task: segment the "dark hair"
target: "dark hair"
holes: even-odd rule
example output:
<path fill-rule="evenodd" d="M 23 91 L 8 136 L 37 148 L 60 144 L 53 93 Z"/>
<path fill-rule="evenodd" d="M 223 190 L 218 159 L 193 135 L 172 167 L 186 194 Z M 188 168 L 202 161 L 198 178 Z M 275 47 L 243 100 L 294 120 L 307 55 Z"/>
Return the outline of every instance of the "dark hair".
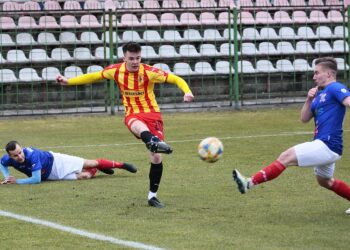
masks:
<path fill-rule="evenodd" d="M 15 150 L 17 145 L 21 145 L 16 141 L 10 141 L 10 143 L 9 141 L 5 147 L 6 152 L 9 153 L 11 151 Z"/>
<path fill-rule="evenodd" d="M 134 42 L 129 42 L 127 43 L 122 47 L 124 55 L 127 51 L 130 52 L 134 52 L 136 53 L 141 51 L 141 47 L 138 43 Z"/>
<path fill-rule="evenodd" d="M 337 61 L 332 57 L 322 57 L 324 58 L 319 58 L 315 61 L 315 65 L 319 65 L 318 64 L 335 72 L 334 73 L 338 72 L 337 71 Z"/>

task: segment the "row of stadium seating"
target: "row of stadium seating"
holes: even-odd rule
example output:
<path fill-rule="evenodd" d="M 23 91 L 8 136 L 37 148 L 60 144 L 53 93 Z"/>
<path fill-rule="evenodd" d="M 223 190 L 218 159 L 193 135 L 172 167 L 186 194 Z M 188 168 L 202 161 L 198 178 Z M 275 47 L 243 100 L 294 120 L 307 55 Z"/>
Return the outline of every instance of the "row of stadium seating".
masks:
<path fill-rule="evenodd" d="M 165 8 L 163 9 L 172 8 L 194 8 L 227 7 L 231 7 L 231 8 L 235 6 L 234 0 L 221 0 L 217 1 L 213 0 L 183 0 L 179 2 L 176 0 L 165 0 L 161 1 L 153 0 L 144 0 L 140 1 L 136 0 L 121 1 L 113 0 L 100 1 L 96 0 L 87 0 L 83 2 L 75 0 L 70 0 L 64 1 L 62 5 L 56 1 L 46 1 L 42 3 L 37 2 L 33 1 L 25 1 L 24 3 L 20 3 L 8 0 L 3 4 L 2 8 L 4 11 L 39 10 L 88 10 L 103 9 L 107 10 L 126 9 L 156 9 Z"/>
<path fill-rule="evenodd" d="M 295 72 L 303 72 L 312 71 L 314 66 L 314 60 L 310 65 L 306 59 L 295 59 L 293 62 L 287 59 L 283 59 L 276 61 L 275 66 L 271 61 L 263 59 L 265 60 L 257 60 L 255 68 L 250 61 L 244 60 L 238 62 L 238 71 L 244 73 L 272 73 Z M 230 61 L 217 61 L 215 64 L 215 70 L 209 62 L 201 61 L 194 64 L 194 71 L 190 65 L 190 64 L 182 62 L 176 63 L 172 69 L 166 64 L 162 63 L 154 64 L 154 66 L 169 72 L 173 72 L 178 75 L 183 76 L 214 75 L 219 74 L 228 75 L 230 72 Z M 12 69 L 0 69 L 0 83 L 34 82 L 51 81 L 55 81 L 56 76 L 61 73 L 57 67 L 46 67 L 41 70 L 40 76 L 34 68 L 21 68 L 18 73 L 18 78 Z M 99 71 L 103 69 L 100 65 L 92 65 L 88 67 L 84 73 L 80 66 L 74 66 L 69 66 L 62 69 L 64 76 L 68 77 L 68 78 L 87 73 Z M 339 70 L 349 69 L 349 66 L 345 62 L 343 58 L 336 58 Z M 234 73 L 234 68 L 231 66 L 231 72 Z"/>
<path fill-rule="evenodd" d="M 262 42 L 258 44 L 250 43 L 242 43 L 237 55 L 248 56 L 278 56 L 300 54 L 304 55 L 311 54 L 330 54 L 345 53 L 349 52 L 349 45 L 343 40 L 335 40 L 332 47 L 327 41 L 321 40 L 316 40 L 313 47 L 309 41 L 299 41 L 293 46 L 291 42 L 282 41 L 278 42 L 276 46 L 270 42 Z M 19 49 L 10 49 L 7 53 L 6 59 L 0 54 L 0 63 L 23 63 L 36 62 L 63 61 L 99 60 L 105 59 L 105 48 L 101 46 L 95 49 L 95 54 L 93 55 L 89 47 L 76 47 L 72 52 L 72 56 L 67 49 L 59 47 L 51 49 L 51 56 L 49 56 L 47 50 L 39 48 L 30 50 L 27 57 L 24 51 Z M 192 44 L 183 44 L 178 47 L 170 45 L 162 45 L 156 48 L 148 45 L 142 46 L 141 56 L 145 59 L 172 58 L 183 58 L 216 57 L 234 55 L 234 49 L 233 43 L 223 43 L 218 47 L 214 44 L 203 43 L 199 45 L 199 50 Z M 123 58 L 122 46 L 118 48 L 118 55 L 113 56 L 116 58 Z M 106 58 L 108 59 L 110 54 L 110 50 L 107 46 L 106 51 Z"/>

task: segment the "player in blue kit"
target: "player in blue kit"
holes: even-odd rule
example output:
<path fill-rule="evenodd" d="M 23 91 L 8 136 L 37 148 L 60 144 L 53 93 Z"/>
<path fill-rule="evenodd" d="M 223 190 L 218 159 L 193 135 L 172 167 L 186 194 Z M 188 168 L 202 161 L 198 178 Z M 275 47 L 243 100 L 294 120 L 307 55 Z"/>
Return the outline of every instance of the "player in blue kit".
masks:
<path fill-rule="evenodd" d="M 0 159 L 0 170 L 5 178 L 0 184 L 36 184 L 46 180 L 72 180 L 89 179 L 95 176 L 97 169 L 107 174 L 114 174 L 114 168 L 124 169 L 132 173 L 136 173 L 137 171 L 136 167 L 130 164 L 103 159 L 89 160 L 74 156 L 46 151 L 44 151 L 34 148 L 29 147 L 23 148 L 21 146 L 17 141 L 11 141 L 6 145 L 5 149 L 7 153 Z M 13 176 L 10 176 L 8 167 L 12 167 L 28 176 L 28 178 L 17 179 Z"/>
<path fill-rule="evenodd" d="M 314 167 L 315 175 L 319 185 L 334 192 L 345 199 L 350 200 L 350 188 L 346 183 L 333 177 L 335 166 L 335 162 L 341 158 L 343 147 L 343 122 L 346 110 L 346 107 L 350 107 L 350 92 L 344 85 L 336 81 L 337 69 L 337 63 L 334 58 L 328 57 L 320 58 L 315 61 L 315 67 L 313 79 L 317 85 L 308 91 L 306 100 L 301 110 L 301 121 L 307 124 L 313 117 L 315 125 L 314 136 L 314 141 L 299 144 L 286 150 L 272 163 L 249 178 L 244 177 L 238 170 L 233 170 L 233 178 L 242 194 L 246 193 L 252 187 L 259 184 L 273 179 L 277 177 L 289 166 Z"/>

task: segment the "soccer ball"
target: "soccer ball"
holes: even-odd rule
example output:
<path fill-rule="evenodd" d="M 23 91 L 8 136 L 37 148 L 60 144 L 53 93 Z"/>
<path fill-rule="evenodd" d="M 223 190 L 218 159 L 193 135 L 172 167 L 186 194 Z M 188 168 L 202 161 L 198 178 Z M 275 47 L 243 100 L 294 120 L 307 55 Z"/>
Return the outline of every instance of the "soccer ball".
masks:
<path fill-rule="evenodd" d="M 222 143 L 218 138 L 214 137 L 209 137 L 204 139 L 203 139 L 198 146 L 198 153 L 200 158 L 204 161 L 209 163 L 213 163 L 220 159 L 222 155 L 223 151 L 224 148 Z"/>

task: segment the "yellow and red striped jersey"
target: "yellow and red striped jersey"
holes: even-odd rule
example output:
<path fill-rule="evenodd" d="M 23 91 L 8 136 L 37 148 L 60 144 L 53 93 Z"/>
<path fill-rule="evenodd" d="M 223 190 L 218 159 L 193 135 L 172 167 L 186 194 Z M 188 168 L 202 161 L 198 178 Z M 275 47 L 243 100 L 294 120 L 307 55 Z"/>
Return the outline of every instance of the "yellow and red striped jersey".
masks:
<path fill-rule="evenodd" d="M 133 113 L 139 113 L 160 112 L 160 110 L 155 97 L 154 91 L 154 87 L 155 83 L 162 83 L 166 81 L 169 74 L 160 69 L 151 66 L 146 64 L 141 63 L 138 72 L 129 72 L 126 68 L 126 63 L 119 63 L 107 67 L 102 71 L 102 75 L 104 78 L 114 80 L 118 87 L 122 96 L 123 104 L 125 108 L 125 114 L 126 116 Z"/>

